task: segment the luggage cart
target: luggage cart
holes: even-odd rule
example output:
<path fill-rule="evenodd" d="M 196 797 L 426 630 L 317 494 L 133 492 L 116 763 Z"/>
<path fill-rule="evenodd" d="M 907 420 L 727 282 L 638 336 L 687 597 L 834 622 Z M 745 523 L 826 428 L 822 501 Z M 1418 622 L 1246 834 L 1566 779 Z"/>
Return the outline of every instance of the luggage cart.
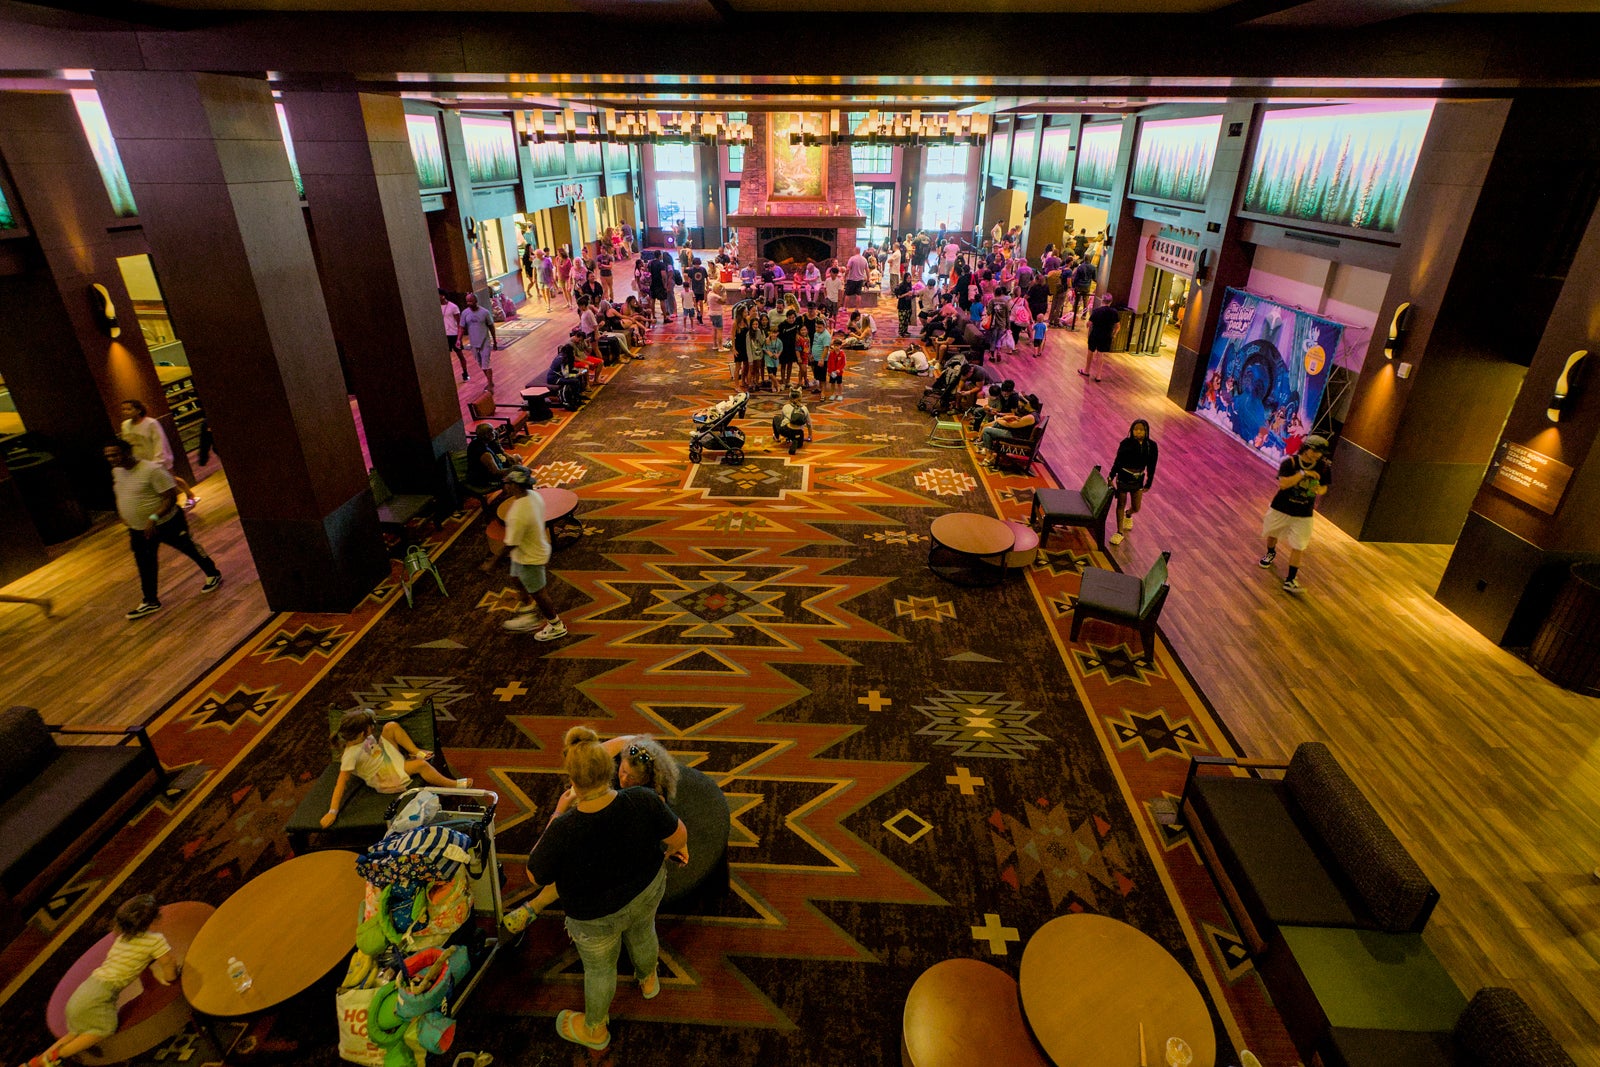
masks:
<path fill-rule="evenodd" d="M 700 463 L 703 450 L 720 451 L 724 453 L 720 462 L 729 465 L 743 464 L 745 433 L 732 423 L 745 414 L 749 398 L 748 392 L 740 392 L 715 405 L 695 413 L 693 417 L 694 427 L 689 443 L 688 459 L 692 463 Z"/>
<path fill-rule="evenodd" d="M 468 874 L 473 916 L 451 937 L 450 943 L 466 946 L 471 964 L 471 970 L 461 987 L 451 996 L 449 1014 L 456 1018 L 502 949 L 501 924 L 503 916 L 503 868 L 497 857 L 494 820 L 499 795 L 491 790 L 425 786 L 410 789 L 399 795 L 390 805 L 386 816 L 390 821 L 418 794 L 425 791 L 434 793 L 440 801 L 440 811 L 427 825 L 448 827 L 468 836 L 472 843 Z"/>

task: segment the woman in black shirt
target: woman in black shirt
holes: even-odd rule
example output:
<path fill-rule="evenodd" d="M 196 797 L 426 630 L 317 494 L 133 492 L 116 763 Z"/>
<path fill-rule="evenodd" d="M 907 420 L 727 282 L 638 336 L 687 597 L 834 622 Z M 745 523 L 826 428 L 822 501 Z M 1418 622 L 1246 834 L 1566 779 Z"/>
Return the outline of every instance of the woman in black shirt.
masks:
<path fill-rule="evenodd" d="M 571 779 L 575 800 L 571 808 L 551 821 L 528 859 L 528 874 L 535 887 L 555 883 L 566 912 L 565 926 L 584 965 L 584 1012 L 565 1010 L 557 1015 L 556 1027 L 560 1037 L 598 1051 L 609 1046 L 608 1011 L 616 990 L 617 963 L 625 941 L 645 1000 L 658 995 L 661 981 L 655 972 L 660 952 L 653 920 L 665 890 L 664 856 L 682 864 L 688 862 L 687 830 L 653 789 L 639 786 L 617 789 L 612 784 L 613 761 L 593 729 L 579 726 L 567 731 L 563 751 L 564 770 Z"/>
<path fill-rule="evenodd" d="M 1158 447 L 1150 436 L 1149 423 L 1139 418 L 1131 424 L 1128 436 L 1120 443 L 1111 467 L 1115 501 L 1116 530 L 1108 541 L 1113 545 L 1121 544 L 1125 534 L 1133 528 L 1133 515 L 1140 510 L 1143 492 L 1152 486 L 1158 458 Z"/>

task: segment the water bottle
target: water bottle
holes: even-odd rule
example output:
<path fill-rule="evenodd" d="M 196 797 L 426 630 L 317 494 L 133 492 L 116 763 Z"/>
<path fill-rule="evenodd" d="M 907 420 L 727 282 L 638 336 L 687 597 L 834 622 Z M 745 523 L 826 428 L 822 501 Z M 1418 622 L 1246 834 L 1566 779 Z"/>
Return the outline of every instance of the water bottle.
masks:
<path fill-rule="evenodd" d="M 253 981 L 244 964 L 237 957 L 228 957 L 226 974 L 238 993 L 243 994 L 251 988 Z"/>

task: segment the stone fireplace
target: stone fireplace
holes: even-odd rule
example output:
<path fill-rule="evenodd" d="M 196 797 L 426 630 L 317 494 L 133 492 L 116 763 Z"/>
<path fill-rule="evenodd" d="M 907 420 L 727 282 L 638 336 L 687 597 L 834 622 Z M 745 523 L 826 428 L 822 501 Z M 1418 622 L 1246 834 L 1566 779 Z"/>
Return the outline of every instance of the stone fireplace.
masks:
<path fill-rule="evenodd" d="M 746 147 L 741 177 L 739 210 L 726 220 L 737 232 L 742 263 L 751 264 L 758 258 L 778 261 L 788 270 L 812 258 L 824 270 L 830 261 L 844 262 L 857 248 L 857 230 L 865 224 L 865 217 L 859 214 L 855 201 L 853 168 L 849 145 L 836 145 L 825 148 L 827 173 L 825 198 L 817 200 L 770 199 L 768 171 L 770 114 L 757 112 L 749 115 L 753 130 L 752 143 Z"/>

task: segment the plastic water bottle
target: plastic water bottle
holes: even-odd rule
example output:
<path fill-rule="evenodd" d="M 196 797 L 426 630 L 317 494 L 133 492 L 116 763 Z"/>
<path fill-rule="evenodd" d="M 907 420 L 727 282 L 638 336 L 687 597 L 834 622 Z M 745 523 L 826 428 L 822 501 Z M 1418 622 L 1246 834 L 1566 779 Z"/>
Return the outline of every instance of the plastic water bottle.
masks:
<path fill-rule="evenodd" d="M 242 961 L 235 957 L 229 957 L 227 961 L 227 975 L 237 992 L 243 994 L 251 988 L 253 980 Z"/>

